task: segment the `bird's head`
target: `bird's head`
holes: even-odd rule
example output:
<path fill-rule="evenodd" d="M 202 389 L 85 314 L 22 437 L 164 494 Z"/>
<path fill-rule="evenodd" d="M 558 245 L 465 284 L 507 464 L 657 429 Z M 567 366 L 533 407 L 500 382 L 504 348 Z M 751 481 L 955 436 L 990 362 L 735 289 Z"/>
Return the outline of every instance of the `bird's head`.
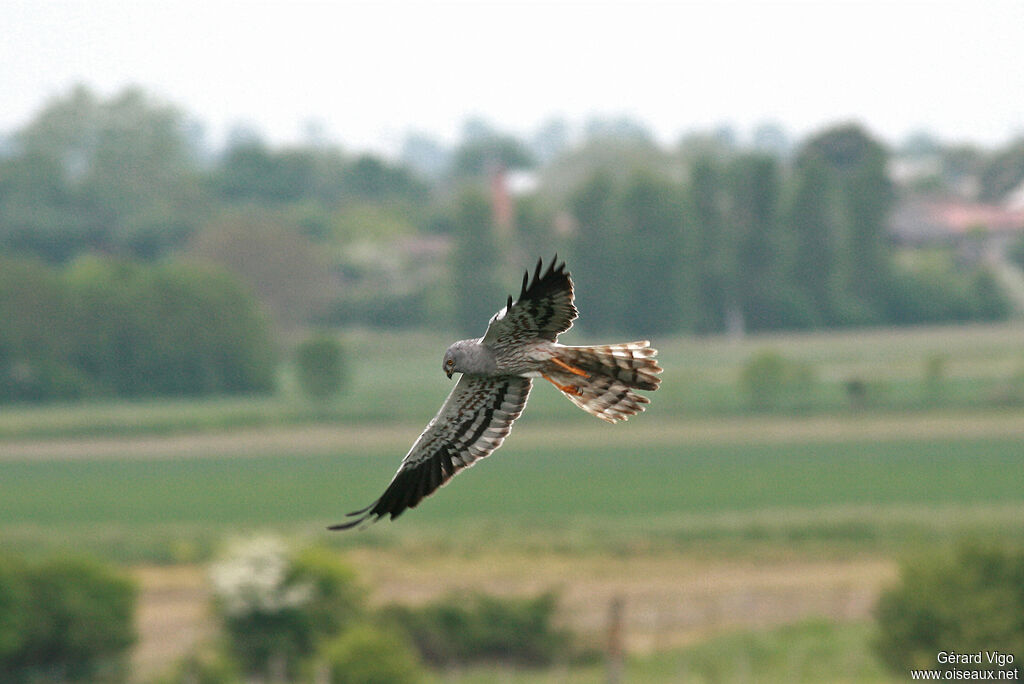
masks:
<path fill-rule="evenodd" d="M 442 363 L 442 369 L 450 379 L 455 372 L 465 373 L 479 372 L 478 365 L 474 360 L 480 355 L 475 349 L 478 345 L 477 340 L 460 340 L 449 346 L 444 355 Z"/>
<path fill-rule="evenodd" d="M 442 364 L 442 369 L 446 374 L 450 380 L 455 372 L 465 372 L 465 351 L 462 347 L 460 342 L 455 342 L 445 352 Z"/>
<path fill-rule="evenodd" d="M 456 369 L 456 365 L 455 352 L 451 346 L 445 353 L 443 358 L 442 369 L 450 380 Z"/>

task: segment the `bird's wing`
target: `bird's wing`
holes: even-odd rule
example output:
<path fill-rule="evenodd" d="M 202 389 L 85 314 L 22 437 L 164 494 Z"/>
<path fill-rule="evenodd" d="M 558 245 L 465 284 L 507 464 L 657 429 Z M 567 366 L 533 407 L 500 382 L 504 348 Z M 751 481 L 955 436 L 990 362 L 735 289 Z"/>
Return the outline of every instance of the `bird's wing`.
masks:
<path fill-rule="evenodd" d="M 531 283 L 528 269 L 524 275 L 521 291 L 516 302 L 510 294 L 506 306 L 492 317 L 482 342 L 493 344 L 515 344 L 525 340 L 539 337 L 554 342 L 559 334 L 569 329 L 577 315 L 574 300 L 573 285 L 564 263 L 559 264 L 556 256 L 542 274 L 542 261 L 538 260 Z"/>
<path fill-rule="evenodd" d="M 374 502 L 365 508 L 349 514 L 354 520 L 333 526 L 329 529 L 346 529 L 354 527 L 372 517 L 374 522 L 387 514 L 393 519 L 409 508 L 413 508 L 462 470 L 497 449 L 509 433 L 513 422 L 523 411 L 531 386 L 531 379 L 514 376 L 489 377 L 462 375 L 440 410 L 413 445 L 384 493 Z"/>

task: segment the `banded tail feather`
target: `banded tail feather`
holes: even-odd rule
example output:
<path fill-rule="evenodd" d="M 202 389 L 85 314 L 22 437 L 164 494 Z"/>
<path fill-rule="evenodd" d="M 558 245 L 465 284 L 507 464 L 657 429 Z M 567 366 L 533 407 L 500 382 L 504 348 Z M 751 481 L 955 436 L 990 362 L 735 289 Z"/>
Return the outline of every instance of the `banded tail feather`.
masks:
<path fill-rule="evenodd" d="M 578 373 L 556 368 L 547 374 L 564 387 L 563 393 L 579 407 L 597 417 L 613 423 L 643 411 L 649 400 L 633 391 L 635 389 L 652 391 L 657 389 L 661 381 L 658 375 L 663 370 L 656 361 L 657 351 L 650 347 L 648 340 L 620 344 L 560 347 L 557 354 L 558 363 L 583 372 Z"/>

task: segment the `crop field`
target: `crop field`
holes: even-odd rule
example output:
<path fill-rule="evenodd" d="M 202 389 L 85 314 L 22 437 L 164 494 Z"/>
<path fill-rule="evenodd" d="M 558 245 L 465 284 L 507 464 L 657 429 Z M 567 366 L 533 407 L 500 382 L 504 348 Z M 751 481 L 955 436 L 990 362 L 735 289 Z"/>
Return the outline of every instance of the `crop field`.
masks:
<path fill-rule="evenodd" d="M 595 425 L 596 436 L 575 428 L 546 442 L 550 425 L 526 423 L 500 452 L 467 472 L 395 524 L 382 523 L 361 532 L 337 535 L 345 540 L 382 541 L 410 530 L 433 537 L 484 529 L 511 539 L 536 533 L 571 538 L 582 529 L 669 544 L 697 540 L 715 526 L 722 536 L 768 534 L 774 521 L 787 521 L 791 534 L 863 536 L 865 542 L 898 532 L 915 510 L 1024 507 L 1024 473 L 1020 434 L 864 439 L 794 441 L 766 436 L 762 441 L 680 443 L 634 425 L 620 427 L 629 433 L 609 443 Z M 271 454 L 228 454 L 183 458 L 123 453 L 100 458 L 35 458 L 0 462 L 0 523 L 7 535 L 30 529 L 35 536 L 74 530 L 88 536 L 102 531 L 140 529 L 165 536 L 184 529 L 255 530 L 267 527 L 303 528 L 317 537 L 324 526 L 377 497 L 402 457 L 393 430 L 381 428 L 378 448 L 364 429 L 353 446 L 344 444 L 344 429 L 335 449 L 310 453 L 298 447 Z M 865 511 L 845 524 L 822 512 Z"/>
<path fill-rule="evenodd" d="M 560 596 L 562 621 L 599 644 L 611 600 L 626 598 L 626 642 L 637 659 L 629 668 L 647 681 L 742 679 L 743 672 L 721 671 L 732 652 L 750 652 L 749 671 L 761 671 L 760 656 L 810 665 L 792 649 L 815 651 L 818 637 L 840 654 L 820 667 L 865 668 L 850 680 L 885 681 L 867 646 L 872 605 L 880 589 L 895 578 L 898 559 L 968 538 L 1024 543 L 1024 408 L 1017 393 L 1024 385 L 1024 330 L 1013 325 L 975 328 L 762 337 L 740 342 L 682 339 L 661 344 L 665 383 L 646 414 L 614 427 L 591 419 L 539 382 L 529 407 L 500 451 L 400 518 L 342 534 L 324 528 L 379 496 L 406 450 L 451 387 L 437 366 L 445 341 L 430 335 L 395 335 L 383 350 L 356 333 L 347 340 L 353 379 L 346 395 L 327 405 L 305 403 L 287 384 L 278 397 L 21 407 L 0 412 L 0 546 L 32 553 L 53 550 L 87 551 L 136 567 L 142 588 L 141 661 L 152 672 L 192 642 L 172 635 L 208 634 L 202 566 L 233 536 L 274 533 L 300 544 L 327 544 L 345 554 L 379 603 L 424 601 L 446 593 L 475 590 L 526 595 L 554 589 Z M 814 369 L 800 404 L 754 410 L 737 382 L 744 362 L 766 348 Z M 593 681 L 602 675 L 583 670 L 503 681 Z M 853 378 L 865 382 L 868 400 L 852 407 L 843 387 Z M 787 681 L 793 673 L 785 666 L 772 681 Z"/>

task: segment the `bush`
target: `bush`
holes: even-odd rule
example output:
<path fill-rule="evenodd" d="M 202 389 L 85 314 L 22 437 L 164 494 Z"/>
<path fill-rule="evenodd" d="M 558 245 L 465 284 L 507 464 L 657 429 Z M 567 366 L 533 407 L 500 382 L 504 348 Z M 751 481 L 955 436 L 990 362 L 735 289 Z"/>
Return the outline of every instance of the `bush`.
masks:
<path fill-rule="evenodd" d="M 1015 655 L 1019 661 L 1010 667 L 1022 668 L 1019 660 L 1024 652 L 1024 551 L 971 545 L 962 547 L 950 555 L 925 559 L 905 565 L 898 585 L 883 593 L 876 608 L 879 633 L 876 650 L 887 664 L 897 673 L 904 676 L 912 669 L 998 669 L 992 663 L 947 665 L 936 661 L 940 651 L 963 653 L 996 652 Z"/>
<path fill-rule="evenodd" d="M 198 395 L 263 392 L 272 389 L 274 377 L 273 350 L 268 328 L 251 297 L 232 278 L 217 270 L 174 263 L 151 265 L 91 257 L 80 259 L 64 270 L 33 262 L 0 258 L 0 401 L 37 401 L 78 398 L 93 395 L 137 396 Z"/>
<path fill-rule="evenodd" d="M 318 335 L 307 340 L 300 345 L 297 351 L 297 367 L 299 383 L 306 395 L 313 399 L 324 399 L 335 396 L 342 390 L 346 380 L 346 366 L 342 347 L 336 339 L 323 335 Z"/>
<path fill-rule="evenodd" d="M 741 370 L 740 384 L 748 396 L 752 407 L 757 410 L 777 409 L 786 399 L 794 407 L 806 402 L 814 381 L 813 369 L 807 364 L 789 360 L 776 351 L 769 349 L 757 353 L 746 362 Z"/>
<path fill-rule="evenodd" d="M 26 619 L 28 612 L 28 590 L 22 568 L 9 559 L 0 557 L 0 671 L 4 670 L 3 664 L 7 663 L 17 656 L 23 645 Z"/>
<path fill-rule="evenodd" d="M 75 306 L 76 328 L 74 337 L 76 366 L 107 392 L 120 396 L 186 396 L 264 392 L 272 390 L 274 377 L 272 342 L 266 322 L 260 315 L 253 300 L 230 275 L 216 269 L 183 264 L 140 265 L 83 258 L 74 264 L 65 277 Z"/>
<path fill-rule="evenodd" d="M 407 632 L 422 656 L 429 663 L 446 666 L 478 662 L 495 662 L 535 666 L 549 665 L 566 652 L 570 640 L 568 633 L 553 626 L 556 601 L 554 594 L 547 593 L 534 598 L 500 598 L 478 594 L 465 597 L 453 596 L 419 608 L 392 606 L 383 613 Z"/>
<path fill-rule="evenodd" d="M 34 681 L 47 678 L 59 681 L 119 681 L 124 675 L 126 654 L 135 641 L 134 622 L 135 588 L 131 580 L 108 567 L 90 559 L 58 557 L 34 563 L 7 561 L 5 570 L 0 570 L 0 624 L 11 624 L 12 612 L 21 637 L 13 641 L 7 636 L 0 644 L 0 671 L 5 682 Z"/>
<path fill-rule="evenodd" d="M 326 681 L 332 684 L 413 684 L 422 680 L 423 673 L 413 648 L 399 635 L 365 624 L 348 630 L 326 644 L 322 652 L 322 664 L 326 669 Z"/>
<path fill-rule="evenodd" d="M 206 646 L 198 649 L 178 662 L 171 672 L 157 679 L 154 684 L 242 684 L 242 679 L 236 662 L 227 654 L 218 648 Z"/>
<path fill-rule="evenodd" d="M 280 677 L 295 673 L 301 661 L 314 653 L 319 643 L 334 636 L 363 616 L 362 592 L 356 584 L 354 572 L 328 551 L 313 548 L 297 555 L 289 553 L 285 545 L 274 538 L 263 538 L 236 545 L 223 560 L 213 565 L 211 573 L 218 609 L 233 653 L 245 671 L 251 674 L 267 674 Z"/>

